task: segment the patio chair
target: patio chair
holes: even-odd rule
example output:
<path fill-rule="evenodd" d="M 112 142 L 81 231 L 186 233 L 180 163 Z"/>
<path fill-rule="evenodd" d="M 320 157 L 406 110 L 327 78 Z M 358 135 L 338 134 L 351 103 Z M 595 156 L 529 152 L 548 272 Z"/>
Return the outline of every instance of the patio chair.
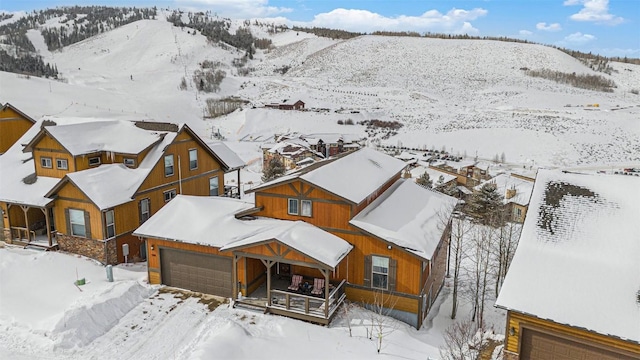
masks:
<path fill-rule="evenodd" d="M 325 284 L 325 280 L 322 278 L 314 278 L 314 286 L 310 293 L 313 295 L 322 295 L 324 286 Z"/>
<path fill-rule="evenodd" d="M 288 290 L 294 291 L 298 291 L 301 283 L 303 279 L 302 275 L 293 275 L 292 277 L 291 284 L 288 288 Z"/>

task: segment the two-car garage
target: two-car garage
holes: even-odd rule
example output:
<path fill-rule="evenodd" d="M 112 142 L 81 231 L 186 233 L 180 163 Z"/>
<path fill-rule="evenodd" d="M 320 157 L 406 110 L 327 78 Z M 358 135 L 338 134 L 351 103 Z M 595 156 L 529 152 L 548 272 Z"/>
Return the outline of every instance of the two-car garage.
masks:
<path fill-rule="evenodd" d="M 227 297 L 231 297 L 232 293 L 232 257 L 226 257 L 199 253 L 177 249 L 165 248 L 160 248 L 160 271 L 161 283 L 166 285 L 185 289 L 204 293 Z"/>
<path fill-rule="evenodd" d="M 523 328 L 521 342 L 520 359 L 525 360 L 627 360 L 638 359 L 609 348 L 592 346 L 576 339 L 572 339 L 564 336 L 556 336 L 553 334 L 537 331 L 527 328 Z"/>

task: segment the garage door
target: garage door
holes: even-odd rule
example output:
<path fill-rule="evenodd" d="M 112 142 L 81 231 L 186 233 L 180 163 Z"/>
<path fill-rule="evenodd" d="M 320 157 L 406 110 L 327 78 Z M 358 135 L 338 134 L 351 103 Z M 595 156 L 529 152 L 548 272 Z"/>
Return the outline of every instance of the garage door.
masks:
<path fill-rule="evenodd" d="M 224 257 L 167 249 L 161 249 L 160 252 L 162 284 L 199 292 L 227 297 L 231 297 L 232 289 L 232 259 Z"/>
<path fill-rule="evenodd" d="M 632 360 L 632 356 L 626 356 L 606 349 L 588 345 L 575 341 L 527 329 L 523 329 L 521 342 L 520 359 L 525 360 L 625 360 Z"/>

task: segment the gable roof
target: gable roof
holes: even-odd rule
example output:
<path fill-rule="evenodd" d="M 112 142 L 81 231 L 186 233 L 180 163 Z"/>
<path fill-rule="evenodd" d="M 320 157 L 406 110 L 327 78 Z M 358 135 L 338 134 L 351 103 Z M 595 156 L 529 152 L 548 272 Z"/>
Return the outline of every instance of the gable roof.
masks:
<path fill-rule="evenodd" d="M 285 183 L 296 179 L 300 179 L 356 204 L 359 204 L 404 169 L 406 165 L 404 162 L 370 148 L 363 148 L 356 151 L 345 153 L 339 156 L 318 162 L 300 170 L 263 184 L 244 193 L 253 192 Z"/>
<path fill-rule="evenodd" d="M 525 206 L 529 204 L 529 202 L 533 188 L 534 183 L 508 174 L 501 174 L 474 187 L 474 190 L 480 190 L 486 183 L 495 183 L 497 191 L 503 196 L 503 204 L 513 203 Z M 510 198 L 506 198 L 506 191 L 509 189 L 516 189 L 516 195 Z"/>
<path fill-rule="evenodd" d="M 107 209 L 131 201 L 135 194 L 154 167 L 162 157 L 167 146 L 177 137 L 177 133 L 171 132 L 163 134 L 161 141 L 154 146 L 144 158 L 137 168 L 129 168 L 122 164 L 104 164 L 94 168 L 76 172 L 67 173 L 45 196 L 50 197 L 62 188 L 67 182 L 71 182 L 79 189 L 101 210 Z"/>
<path fill-rule="evenodd" d="M 24 151 L 31 151 L 44 135 L 48 135 L 53 138 L 73 156 L 105 151 L 109 152 L 129 154 L 138 154 L 161 140 L 165 133 L 148 131 L 138 127 L 132 122 L 126 121 L 110 121 L 95 121 L 66 125 L 44 126 L 39 134 L 28 143 Z"/>
<path fill-rule="evenodd" d="M 394 244 L 423 259 L 430 260 L 439 243 L 444 230 L 443 221 L 447 222 L 458 199 L 444 194 L 423 188 L 410 179 L 399 179 L 388 189 L 373 202 L 349 221 L 350 224 L 386 241 Z"/>
<path fill-rule="evenodd" d="M 253 203 L 231 198 L 178 195 L 138 228 L 134 231 L 133 235 L 217 247 L 223 251 L 257 244 L 266 240 L 277 240 L 330 267 L 335 267 L 353 247 L 340 238 L 308 223 L 258 217 L 253 220 L 241 220 L 236 218 L 234 214 L 253 208 Z M 309 239 L 322 241 L 323 246 L 317 246 L 318 243 Z"/>
<path fill-rule="evenodd" d="M 528 213 L 523 226 L 519 244 L 496 303 L 500 307 L 560 323 L 635 342 L 640 341 L 640 304 L 637 299 L 640 288 L 640 211 L 640 178 L 627 176 L 595 174 L 587 175 L 548 170 L 539 170 L 533 190 Z"/>
<path fill-rule="evenodd" d="M 28 121 L 34 124 L 36 123 L 36 120 L 27 115 L 20 110 L 9 103 L 7 102 L 8 103 L 4 104 L 0 110 L 0 111 L 4 111 L 6 109 L 10 109 L 21 115 L 23 117 Z"/>
<path fill-rule="evenodd" d="M 243 168 L 246 166 L 246 163 L 232 150 L 223 142 L 219 141 L 207 141 L 206 144 L 207 146 L 215 155 L 220 160 L 223 167 L 226 167 L 226 171 L 231 171 Z"/>

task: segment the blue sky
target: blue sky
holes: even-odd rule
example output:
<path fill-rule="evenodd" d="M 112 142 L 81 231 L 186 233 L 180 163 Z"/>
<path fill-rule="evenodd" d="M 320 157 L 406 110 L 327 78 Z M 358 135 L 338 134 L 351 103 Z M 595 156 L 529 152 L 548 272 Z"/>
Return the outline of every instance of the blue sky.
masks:
<path fill-rule="evenodd" d="M 363 32 L 379 30 L 388 30 L 445 33 L 464 33 L 481 36 L 506 36 L 611 56 L 624 56 L 640 58 L 640 0 L 396 0 L 169 0 L 97 0 L 0 0 L 0 10 L 11 11 L 42 9 L 57 6 L 94 4 L 116 6 L 158 6 L 191 10 L 210 10 L 222 16 L 234 18 L 275 18 L 293 25 L 327 27 Z"/>

